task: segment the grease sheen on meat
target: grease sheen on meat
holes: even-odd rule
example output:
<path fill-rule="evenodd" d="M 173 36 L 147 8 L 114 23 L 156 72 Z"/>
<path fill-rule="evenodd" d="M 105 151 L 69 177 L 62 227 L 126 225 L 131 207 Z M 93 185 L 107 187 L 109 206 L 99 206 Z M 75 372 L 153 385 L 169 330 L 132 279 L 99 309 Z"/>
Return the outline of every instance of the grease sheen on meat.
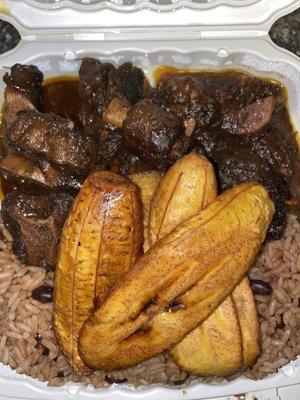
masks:
<path fill-rule="evenodd" d="M 182 127 L 180 119 L 170 112 L 164 110 L 155 104 L 150 99 L 145 99 L 133 106 L 128 114 L 124 124 L 124 142 L 127 148 L 133 153 L 148 161 L 165 161 L 176 139 L 180 134 Z"/>
<path fill-rule="evenodd" d="M 10 73 L 4 74 L 3 80 L 6 84 L 5 93 L 4 91 L 5 101 L 4 117 L 7 128 L 9 127 L 17 117 L 17 113 L 22 110 L 34 110 L 41 107 L 42 91 L 42 85 L 43 75 L 36 66 L 16 64 L 11 68 Z"/>
<path fill-rule="evenodd" d="M 35 107 L 39 108 L 41 105 L 41 94 L 42 96 L 41 87 L 43 79 L 43 75 L 37 67 L 32 65 L 26 65 L 16 64 L 11 68 L 10 73 L 6 73 L 3 78 L 3 80 L 9 88 L 13 89 L 24 94 L 30 101 Z"/>
<path fill-rule="evenodd" d="M 60 170 L 65 170 L 80 175 L 87 173 L 91 167 L 93 160 L 93 144 L 90 139 L 75 129 L 74 124 L 71 120 L 60 117 L 54 114 L 42 114 L 37 112 L 27 111 L 23 111 L 18 114 L 18 117 L 7 133 L 8 140 L 14 148 L 16 152 L 25 156 L 34 161 L 41 159 L 50 163 Z"/>
<path fill-rule="evenodd" d="M 213 99 L 208 96 L 203 89 L 200 82 L 194 77 L 188 75 L 186 76 L 181 76 L 173 78 L 163 83 L 153 97 L 157 100 L 156 101 L 184 120 L 186 124 L 193 124 L 193 128 L 188 132 L 190 136 L 197 128 L 209 125 L 217 118 L 217 105 Z"/>
<path fill-rule="evenodd" d="M 216 148 L 212 154 L 212 158 L 215 162 L 217 166 L 219 178 L 222 190 L 225 190 L 243 182 L 257 182 L 262 184 L 267 190 L 276 207 L 275 213 L 272 222 L 268 231 L 269 238 L 275 239 L 280 237 L 283 233 L 286 225 L 287 209 L 285 204 L 286 194 L 286 190 L 283 182 L 280 177 L 272 172 L 267 161 L 260 157 L 248 148 L 244 146 L 234 147 L 231 140 L 231 147 Z"/>
<path fill-rule="evenodd" d="M 90 58 L 84 58 L 79 73 L 80 78 L 79 85 L 79 95 L 80 103 L 79 118 L 86 132 L 95 135 L 100 134 L 103 124 L 109 122 L 113 126 L 120 127 L 120 117 L 117 121 L 111 110 L 114 104 L 113 101 L 118 101 L 119 111 L 124 112 L 121 106 L 126 105 L 125 110 L 127 113 L 127 108 L 131 105 L 139 101 L 143 96 L 145 87 L 147 87 L 147 82 L 142 70 L 132 65 L 132 63 L 127 62 L 116 68 L 111 63 L 101 63 L 100 61 Z M 121 118 L 123 123 L 124 117 Z"/>

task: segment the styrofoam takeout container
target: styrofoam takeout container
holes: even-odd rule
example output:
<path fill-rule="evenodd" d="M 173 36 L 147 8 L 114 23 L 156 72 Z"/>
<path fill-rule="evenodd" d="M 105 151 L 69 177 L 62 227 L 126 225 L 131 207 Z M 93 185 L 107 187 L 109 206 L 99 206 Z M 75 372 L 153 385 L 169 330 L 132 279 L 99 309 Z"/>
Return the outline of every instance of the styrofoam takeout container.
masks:
<path fill-rule="evenodd" d="M 77 75 L 82 56 L 90 56 L 119 64 L 125 61 L 130 61 L 143 68 L 151 81 L 153 69 L 161 65 L 170 65 L 182 68 L 215 69 L 238 68 L 259 76 L 275 78 L 283 82 L 288 92 L 289 110 L 296 130 L 300 133 L 300 63 L 298 58 L 273 44 L 268 35 L 269 28 L 276 19 L 300 6 L 300 0 L 147 0 L 0 0 L 1 18 L 11 22 L 20 32 L 22 39 L 16 48 L 0 57 L 0 104 L 2 103 L 4 86 L 1 78 L 8 68 L 17 62 L 37 65 L 46 77 L 61 75 Z M 143 399 L 152 400 L 205 399 L 263 390 L 261 399 L 300 400 L 300 358 L 269 377 L 257 382 L 242 378 L 229 383 L 217 384 L 194 384 L 183 390 L 157 386 L 137 390 L 127 385 L 114 385 L 110 388 L 102 391 L 72 383 L 60 388 L 47 388 L 45 384 L 16 373 L 4 366 L 0 366 L 0 396 L 16 399 L 46 400 L 87 399 Z"/>

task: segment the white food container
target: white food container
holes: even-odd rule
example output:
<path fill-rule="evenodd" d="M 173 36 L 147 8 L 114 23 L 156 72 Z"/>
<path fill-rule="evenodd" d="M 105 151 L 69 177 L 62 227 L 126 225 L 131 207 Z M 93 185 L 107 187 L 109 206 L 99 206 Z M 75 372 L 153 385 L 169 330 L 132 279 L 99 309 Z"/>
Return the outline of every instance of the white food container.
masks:
<path fill-rule="evenodd" d="M 152 0 L 148 1 L 140 0 L 0 0 L 1 18 L 10 22 L 19 30 L 22 38 L 17 47 L 0 57 L 0 105 L 3 100 L 4 85 L 1 78 L 9 67 L 18 62 L 38 65 L 45 77 L 77 74 L 83 56 L 91 56 L 118 64 L 128 60 L 141 67 L 151 80 L 153 70 L 159 65 L 169 65 L 182 68 L 213 69 L 237 68 L 261 76 L 275 78 L 283 82 L 288 91 L 289 109 L 296 130 L 300 133 L 300 63 L 298 58 L 287 51 L 276 46 L 269 38 L 268 31 L 275 20 L 300 6 L 300 0 Z M 16 373 L 4 366 L 0 366 L 0 400 L 5 398 L 38 400 L 97 399 L 121 400 L 126 399 L 166 400 L 185 399 L 238 399 L 230 396 L 240 393 L 256 392 L 255 396 L 249 394 L 247 399 L 276 400 L 300 400 L 300 358 L 282 368 L 278 373 L 259 381 L 240 378 L 230 383 L 216 384 L 194 384 L 182 390 L 158 386 L 137 390 L 125 385 L 114 385 L 110 388 L 102 391 L 72 383 L 60 388 L 47 388 L 45 384 Z"/>

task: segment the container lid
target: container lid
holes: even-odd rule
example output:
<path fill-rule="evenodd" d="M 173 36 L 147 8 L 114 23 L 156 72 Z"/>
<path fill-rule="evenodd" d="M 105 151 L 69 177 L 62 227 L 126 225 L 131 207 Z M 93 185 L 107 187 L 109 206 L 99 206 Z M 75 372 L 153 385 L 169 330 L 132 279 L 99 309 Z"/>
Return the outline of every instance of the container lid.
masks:
<path fill-rule="evenodd" d="M 180 38 L 186 38 L 190 31 L 200 31 L 202 37 L 227 37 L 227 35 L 242 36 L 265 35 L 274 21 L 281 16 L 290 12 L 299 6 L 299 0 L 144 0 L 0 0 L 0 12 L 7 11 L 1 17 L 16 25 L 22 37 L 26 36 L 33 41 L 37 35 L 53 35 L 57 32 L 72 36 L 74 32 L 84 34 L 86 40 L 88 34 L 91 40 L 98 39 L 94 34 L 101 32 L 115 32 L 127 30 L 134 31 L 136 40 L 147 38 L 147 32 L 152 35 L 152 39 L 161 39 L 161 31 L 169 31 L 172 39 L 172 29 L 181 27 Z"/>

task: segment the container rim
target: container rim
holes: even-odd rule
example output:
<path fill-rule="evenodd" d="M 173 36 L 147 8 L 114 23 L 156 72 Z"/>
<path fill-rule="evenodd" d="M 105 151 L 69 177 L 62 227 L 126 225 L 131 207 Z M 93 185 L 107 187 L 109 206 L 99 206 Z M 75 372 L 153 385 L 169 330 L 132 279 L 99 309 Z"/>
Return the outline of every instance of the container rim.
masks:
<path fill-rule="evenodd" d="M 197 27 L 201 32 L 204 28 L 213 32 L 221 27 L 229 33 L 235 30 L 239 29 L 245 37 L 249 31 L 267 33 L 271 25 L 275 20 L 299 7 L 299 0 L 272 0 L 271 5 L 269 0 L 226 0 L 217 0 L 204 3 L 194 0 L 126 0 L 134 3 L 125 6 L 121 0 L 101 0 L 93 4 L 81 4 L 68 0 L 63 0 L 53 3 L 37 2 L 37 0 L 1 0 L 6 7 L 6 11 L 1 17 L 18 26 L 21 36 L 39 29 L 45 35 L 50 35 L 57 29 L 66 34 L 72 29 L 82 33 L 97 29 L 103 29 L 108 30 L 112 29 L 137 28 L 153 29 L 158 33 L 166 27 Z M 138 32 L 141 37 L 144 32 Z M 158 2 L 167 2 L 164 5 Z"/>

